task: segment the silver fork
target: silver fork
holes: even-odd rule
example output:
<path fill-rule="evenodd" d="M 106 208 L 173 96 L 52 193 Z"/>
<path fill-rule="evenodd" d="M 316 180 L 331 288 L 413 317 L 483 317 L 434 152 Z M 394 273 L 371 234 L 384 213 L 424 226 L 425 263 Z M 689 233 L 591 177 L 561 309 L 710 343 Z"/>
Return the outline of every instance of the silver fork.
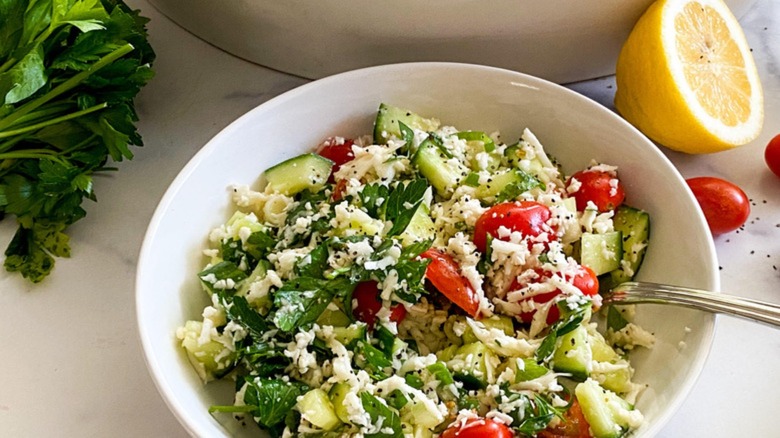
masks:
<path fill-rule="evenodd" d="M 723 294 L 692 288 L 645 282 L 627 282 L 619 285 L 603 295 L 603 304 L 633 304 L 646 303 L 678 305 L 716 313 L 726 314 L 766 324 L 780 329 L 780 305 L 771 303 Z"/>

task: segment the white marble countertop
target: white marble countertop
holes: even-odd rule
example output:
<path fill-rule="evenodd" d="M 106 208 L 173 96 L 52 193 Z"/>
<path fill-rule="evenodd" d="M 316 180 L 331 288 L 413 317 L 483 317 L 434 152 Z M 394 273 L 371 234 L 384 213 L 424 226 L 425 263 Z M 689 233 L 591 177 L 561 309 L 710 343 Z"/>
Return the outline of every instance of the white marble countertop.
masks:
<path fill-rule="evenodd" d="M 17 437 L 74 436 L 186 436 L 185 432 L 163 402 L 147 372 L 137 334 L 134 301 L 135 264 L 149 219 L 169 183 L 201 146 L 235 118 L 259 104 L 306 81 L 242 61 L 195 38 L 158 13 L 144 0 L 129 1 L 151 19 L 150 35 L 157 54 L 156 77 L 141 93 L 136 103 L 141 119 L 139 127 L 147 146 L 135 149 L 135 160 L 119 164 L 120 172 L 96 180 L 98 203 L 86 203 L 87 217 L 71 227 L 73 258 L 58 261 L 52 276 L 36 286 L 0 270 L 0 435 Z M 741 21 L 759 67 L 766 98 L 766 119 L 763 133 L 751 145 L 706 157 L 667 153 L 685 177 L 705 175 L 723 177 L 740 185 L 753 201 L 752 212 L 744 230 L 715 238 L 724 292 L 780 303 L 780 180 L 765 167 L 762 154 L 769 139 L 780 132 L 780 4 L 775 0 L 759 0 Z M 664 429 L 661 436 L 756 437 L 780 436 L 780 372 L 780 330 L 720 316 L 709 360 L 687 401 Z M 570 85 L 574 89 L 610 107 L 615 89 L 613 77 Z M 5 248 L 16 227 L 12 217 L 0 222 L 0 241 Z"/>

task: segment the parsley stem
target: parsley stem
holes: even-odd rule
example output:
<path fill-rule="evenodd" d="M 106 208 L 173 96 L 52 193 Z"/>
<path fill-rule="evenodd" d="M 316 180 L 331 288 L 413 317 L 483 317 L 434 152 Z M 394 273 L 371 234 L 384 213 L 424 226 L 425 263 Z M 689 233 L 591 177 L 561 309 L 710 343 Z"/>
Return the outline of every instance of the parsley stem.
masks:
<path fill-rule="evenodd" d="M 107 107 L 108 103 L 102 103 L 86 109 L 48 120 L 21 128 L 2 132 L 0 132 L 0 139 L 6 138 L 34 131 L 42 128 L 48 126 L 63 122 L 72 119 L 97 111 L 101 110 Z"/>
<path fill-rule="evenodd" d="M 3 153 L 0 153 L 0 160 L 13 159 L 23 159 L 27 158 L 38 159 L 46 159 L 63 164 L 68 164 L 58 156 L 58 152 L 46 149 L 28 149 L 26 150 L 22 150 Z"/>
<path fill-rule="evenodd" d="M 134 45 L 127 43 L 101 58 L 85 70 L 75 75 L 59 85 L 44 95 L 23 105 L 6 117 L 0 120 L 0 132 L 17 123 L 19 119 L 51 100 L 75 87 L 85 80 L 95 72 L 134 50 Z"/>
<path fill-rule="evenodd" d="M 65 101 L 63 102 L 52 103 L 27 114 L 24 116 L 18 119 L 15 125 L 23 125 L 63 114 L 65 114 L 70 111 L 75 107 L 75 104 L 70 102 Z"/>
<path fill-rule="evenodd" d="M 9 58 L 7 61 L 0 66 L 0 74 L 3 73 L 11 67 L 16 61 L 14 58 Z"/>

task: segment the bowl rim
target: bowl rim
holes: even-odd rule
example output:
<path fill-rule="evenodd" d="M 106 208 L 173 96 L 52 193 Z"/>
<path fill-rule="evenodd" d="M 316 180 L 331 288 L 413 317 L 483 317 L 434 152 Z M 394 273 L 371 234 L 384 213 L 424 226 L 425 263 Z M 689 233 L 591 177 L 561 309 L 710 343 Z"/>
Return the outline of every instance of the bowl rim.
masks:
<path fill-rule="evenodd" d="M 684 181 L 678 170 L 667 156 L 640 131 L 617 114 L 589 97 L 545 79 L 512 70 L 484 65 L 456 62 L 401 62 L 356 69 L 312 81 L 275 96 L 240 115 L 207 141 L 186 163 L 166 189 L 156 208 L 145 233 L 139 252 L 135 278 L 135 299 L 138 333 L 148 371 L 161 397 L 182 426 L 193 436 L 204 436 L 214 432 L 201 423 L 190 418 L 191 414 L 174 395 L 163 366 L 155 355 L 151 333 L 147 329 L 144 312 L 147 296 L 144 292 L 144 268 L 161 223 L 179 191 L 192 173 L 213 153 L 224 138 L 242 129 L 247 121 L 253 119 L 258 113 L 271 112 L 274 108 L 320 87 L 373 75 L 384 75 L 411 70 L 479 70 L 483 74 L 512 76 L 526 84 L 531 84 L 574 99 L 590 102 L 593 109 L 633 132 L 638 141 L 642 141 Z M 709 314 L 699 330 L 704 332 L 699 350 L 688 366 L 692 371 L 652 424 L 646 424 L 641 436 L 656 436 L 678 410 L 698 381 L 711 350 L 716 328 L 716 314 Z M 720 292 L 720 276 L 717 270 L 718 262 L 713 238 L 710 234 L 705 244 L 709 261 L 708 278 L 712 292 Z M 690 204 L 697 210 L 690 213 L 698 215 L 698 220 L 706 226 L 706 221 L 692 193 L 685 183 L 683 185 Z"/>

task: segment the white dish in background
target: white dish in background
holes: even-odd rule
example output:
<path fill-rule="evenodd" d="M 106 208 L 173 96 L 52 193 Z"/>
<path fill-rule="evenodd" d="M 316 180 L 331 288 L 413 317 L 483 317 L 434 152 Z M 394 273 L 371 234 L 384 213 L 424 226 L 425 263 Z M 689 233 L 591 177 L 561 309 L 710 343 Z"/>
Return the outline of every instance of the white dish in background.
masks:
<path fill-rule="evenodd" d="M 518 137 L 525 127 L 531 128 L 550 153 L 569 171 L 585 167 L 592 158 L 618 165 L 629 203 L 649 211 L 652 220 L 651 243 L 639 279 L 719 290 L 718 264 L 707 224 L 685 182 L 665 156 L 640 133 L 609 110 L 576 93 L 546 81 L 510 71 L 473 65 L 441 63 L 416 63 L 385 66 L 350 72 L 310 83 L 271 100 L 242 116 L 210 141 L 181 171 L 162 199 L 149 226 L 140 255 L 136 279 L 137 311 L 140 335 L 151 375 L 164 399 L 187 430 L 196 436 L 246 435 L 259 432 L 253 427 L 243 428 L 229 416 L 217 420 L 207 412 L 211 404 L 231 404 L 234 390 L 229 382 L 203 386 L 176 340 L 174 331 L 188 319 L 197 319 L 207 301 L 196 275 L 201 268 L 209 230 L 227 220 L 233 208 L 228 190 L 232 184 L 256 184 L 264 168 L 314 148 L 326 137 L 336 135 L 352 137 L 369 132 L 380 101 L 404 107 L 465 129 L 500 130 L 504 138 Z M 632 353 L 636 381 L 650 384 L 637 403 L 648 421 L 635 436 L 655 436 L 685 398 L 703 367 L 713 335 L 714 315 L 680 308 L 643 305 L 638 311 L 638 323 L 656 334 L 657 344 L 653 350 Z"/>
<path fill-rule="evenodd" d="M 631 28 L 653 0 L 495 0 L 488 2 L 477 0 L 416 0 L 376 1 L 359 4 L 350 0 L 228 0 L 150 0 L 160 11 L 194 34 L 218 47 L 245 59 L 284 72 L 312 79 L 369 66 L 401 62 L 426 61 L 448 61 L 481 64 L 511 69 L 560 83 L 566 83 L 613 74 L 618 53 Z M 725 0 L 739 18 L 755 0 Z"/>

